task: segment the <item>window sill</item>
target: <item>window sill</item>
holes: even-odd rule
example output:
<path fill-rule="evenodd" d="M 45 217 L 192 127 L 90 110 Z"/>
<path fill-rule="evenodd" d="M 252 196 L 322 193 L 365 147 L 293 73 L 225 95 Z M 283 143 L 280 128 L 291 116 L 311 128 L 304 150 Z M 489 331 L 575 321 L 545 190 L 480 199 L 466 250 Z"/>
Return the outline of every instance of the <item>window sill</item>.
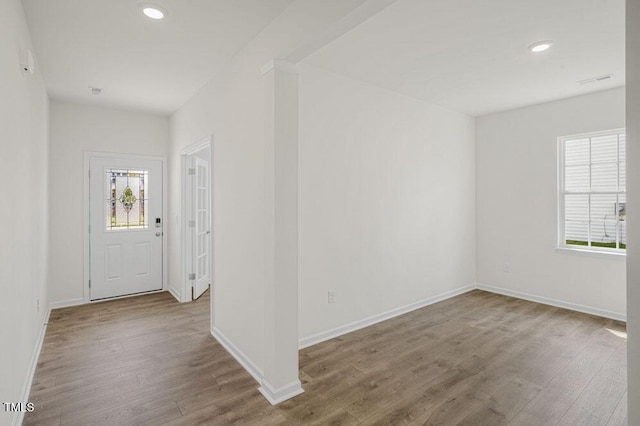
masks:
<path fill-rule="evenodd" d="M 615 259 L 626 260 L 626 252 L 614 252 L 595 250 L 584 249 L 576 248 L 563 247 L 559 247 L 554 250 L 559 253 L 579 256 L 598 257 L 596 258 Z"/>

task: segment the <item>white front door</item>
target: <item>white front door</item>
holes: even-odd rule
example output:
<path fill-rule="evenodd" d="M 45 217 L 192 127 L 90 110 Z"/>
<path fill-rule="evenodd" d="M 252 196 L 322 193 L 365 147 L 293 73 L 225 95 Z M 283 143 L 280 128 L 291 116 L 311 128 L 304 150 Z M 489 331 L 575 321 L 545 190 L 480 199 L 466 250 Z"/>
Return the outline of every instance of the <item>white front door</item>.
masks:
<path fill-rule="evenodd" d="M 192 297 L 194 300 L 201 296 L 207 289 L 210 283 L 209 263 L 210 229 L 209 204 L 209 183 L 208 162 L 198 157 L 194 157 L 195 175 L 194 196 L 195 206 L 194 210 L 195 216 L 194 239 L 194 262 L 195 278 Z"/>
<path fill-rule="evenodd" d="M 90 299 L 95 300 L 163 289 L 163 279 L 162 256 L 163 244 L 162 193 L 162 162 L 158 160 L 126 159 L 99 157 L 90 157 Z"/>

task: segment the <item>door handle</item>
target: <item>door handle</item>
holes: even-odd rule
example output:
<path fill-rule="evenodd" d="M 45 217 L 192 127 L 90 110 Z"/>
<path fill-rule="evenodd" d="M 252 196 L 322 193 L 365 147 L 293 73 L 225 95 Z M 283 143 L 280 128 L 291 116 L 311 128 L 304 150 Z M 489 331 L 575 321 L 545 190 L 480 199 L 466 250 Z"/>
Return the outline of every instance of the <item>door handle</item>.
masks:
<path fill-rule="evenodd" d="M 207 232 L 206 230 L 206 234 L 210 234 L 212 232 L 208 230 Z"/>
<path fill-rule="evenodd" d="M 156 232 L 155 235 L 157 237 L 159 237 L 163 235 L 163 233 L 161 232 Z"/>

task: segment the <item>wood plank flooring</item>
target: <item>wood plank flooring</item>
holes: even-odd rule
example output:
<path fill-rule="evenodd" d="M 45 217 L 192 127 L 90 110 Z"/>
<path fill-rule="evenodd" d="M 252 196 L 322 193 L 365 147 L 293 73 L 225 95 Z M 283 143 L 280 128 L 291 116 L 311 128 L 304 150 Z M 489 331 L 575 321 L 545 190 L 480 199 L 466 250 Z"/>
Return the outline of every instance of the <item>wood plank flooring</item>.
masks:
<path fill-rule="evenodd" d="M 26 414 L 24 425 L 307 425 L 626 425 L 626 340 L 617 333 L 626 331 L 623 323 L 476 290 L 300 351 L 300 375 L 306 393 L 272 408 L 257 390 L 258 384 L 209 334 L 209 293 L 191 304 L 178 304 L 168 292 L 52 311 L 30 396 L 36 411 Z"/>

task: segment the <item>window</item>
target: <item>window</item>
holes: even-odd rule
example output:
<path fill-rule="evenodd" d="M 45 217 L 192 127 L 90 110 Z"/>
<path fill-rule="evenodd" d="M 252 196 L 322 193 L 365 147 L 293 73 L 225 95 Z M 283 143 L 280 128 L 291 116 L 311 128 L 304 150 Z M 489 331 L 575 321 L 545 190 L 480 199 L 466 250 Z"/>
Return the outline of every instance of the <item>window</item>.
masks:
<path fill-rule="evenodd" d="M 623 252 L 626 248 L 626 196 L 625 173 L 625 129 L 614 130 L 559 138 L 559 246 L 567 248 L 581 248 L 590 250 Z"/>
<path fill-rule="evenodd" d="M 148 204 L 146 193 L 148 186 L 148 171 L 144 170 L 133 170 L 113 169 L 109 168 L 105 170 L 105 192 L 107 196 L 106 203 L 106 231 L 126 229 L 144 229 L 148 228 L 148 218 L 145 214 L 145 208 Z"/>

